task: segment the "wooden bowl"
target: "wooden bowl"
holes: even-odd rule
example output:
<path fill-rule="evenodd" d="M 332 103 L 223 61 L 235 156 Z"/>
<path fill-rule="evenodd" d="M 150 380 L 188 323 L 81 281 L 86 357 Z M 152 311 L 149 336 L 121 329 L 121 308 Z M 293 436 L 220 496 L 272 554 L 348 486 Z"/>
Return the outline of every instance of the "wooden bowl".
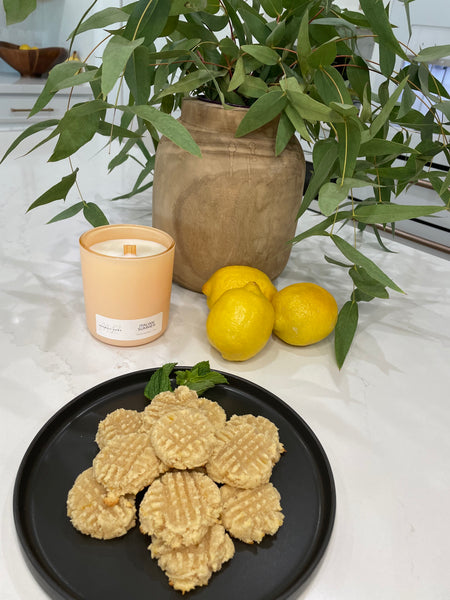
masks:
<path fill-rule="evenodd" d="M 67 58 L 68 54 L 67 49 L 60 47 L 53 47 L 33 49 L 19 49 L 18 45 L 6 42 L 0 42 L 0 57 L 9 65 L 16 70 L 23 76 L 40 76 L 46 73 L 56 64 L 62 62 Z"/>

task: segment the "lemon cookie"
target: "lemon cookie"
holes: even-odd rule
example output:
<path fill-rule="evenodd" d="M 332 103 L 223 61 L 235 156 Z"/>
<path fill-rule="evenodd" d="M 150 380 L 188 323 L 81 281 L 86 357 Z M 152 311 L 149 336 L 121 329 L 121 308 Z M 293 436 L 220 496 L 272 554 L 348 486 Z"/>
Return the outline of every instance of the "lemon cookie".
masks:
<path fill-rule="evenodd" d="M 154 424 L 150 432 L 150 439 L 156 454 L 167 467 L 181 469 L 190 469 L 204 465 L 210 456 L 215 441 L 214 428 L 207 417 L 201 410 L 193 408 L 187 408 L 168 412 Z"/>
<path fill-rule="evenodd" d="M 186 386 L 179 386 L 173 391 L 162 392 L 153 398 L 150 404 L 144 410 L 142 415 L 143 419 L 143 429 L 150 431 L 154 424 L 164 415 L 175 410 L 189 408 L 198 408 L 202 410 L 216 429 L 222 428 L 226 421 L 226 414 L 222 407 L 217 403 L 205 398 L 199 398 L 196 391 L 192 390 Z"/>
<path fill-rule="evenodd" d="M 74 527 L 82 533 L 98 539 L 110 539 L 122 536 L 135 525 L 136 510 L 133 496 L 121 496 L 114 506 L 105 506 L 104 499 L 107 492 L 103 485 L 97 482 L 93 475 L 92 467 L 82 472 L 76 479 L 68 494 L 67 501 L 67 514 Z"/>
<path fill-rule="evenodd" d="M 207 585 L 212 574 L 220 570 L 223 564 L 232 558 L 234 554 L 234 544 L 222 525 L 217 524 L 212 526 L 198 544 L 173 549 L 156 536 L 152 537 L 152 542 L 149 547 L 152 557 L 157 559 L 159 567 L 164 571 L 168 578 L 171 586 L 175 589 L 185 593 L 197 587 Z"/>
<path fill-rule="evenodd" d="M 279 439 L 260 431 L 256 423 L 239 418 L 235 419 L 231 418 L 226 424 L 216 435 L 217 441 L 210 458 L 206 465 L 208 475 L 218 483 L 224 483 L 233 487 L 244 488 L 253 488 L 268 482 L 272 473 L 273 466 L 278 460 L 280 456 Z"/>
<path fill-rule="evenodd" d="M 274 461 L 277 462 L 282 454 L 285 450 L 283 445 L 280 441 L 279 436 L 278 429 L 274 423 L 267 418 L 262 416 L 256 416 L 252 414 L 246 414 L 244 415 L 234 415 L 230 418 L 229 422 L 233 424 L 237 424 L 241 422 L 245 422 L 252 425 L 261 433 L 269 437 L 277 446 L 277 451 L 274 455 Z"/>
<path fill-rule="evenodd" d="M 221 498 L 219 488 L 208 476 L 196 471 L 173 471 L 165 474 L 151 484 L 144 496 L 139 508 L 140 529 L 142 533 L 158 536 L 161 540 L 172 548 L 191 545 L 199 543 L 210 527 L 219 521 L 221 509 Z"/>
<path fill-rule="evenodd" d="M 225 485 L 220 488 L 223 505 L 221 518 L 223 525 L 230 535 L 246 543 L 260 542 L 265 535 L 274 535 L 282 524 L 284 519 L 280 503 L 280 495 L 277 489 L 270 482 L 253 489 L 238 489 Z"/>
<path fill-rule="evenodd" d="M 142 426 L 143 421 L 141 412 L 134 410 L 120 408 L 110 413 L 99 423 L 95 440 L 100 449 L 104 448 L 106 444 L 118 435 L 122 435 L 139 432 Z"/>
<path fill-rule="evenodd" d="M 197 393 L 186 386 L 179 386 L 173 391 L 165 391 L 158 394 L 154 397 L 149 405 L 143 410 L 143 425 L 145 430 L 150 431 L 153 425 L 163 416 L 168 412 L 180 409 L 192 407 L 195 408 L 198 397 Z"/>
<path fill-rule="evenodd" d="M 156 477 L 167 469 L 156 455 L 152 446 L 149 434 L 145 433 L 133 433 L 119 436 L 109 442 L 97 455 L 93 461 L 93 470 L 95 478 L 108 490 L 108 494 L 104 501 L 108 504 L 114 504 L 121 495 L 130 493 L 135 494 L 151 484 Z"/>

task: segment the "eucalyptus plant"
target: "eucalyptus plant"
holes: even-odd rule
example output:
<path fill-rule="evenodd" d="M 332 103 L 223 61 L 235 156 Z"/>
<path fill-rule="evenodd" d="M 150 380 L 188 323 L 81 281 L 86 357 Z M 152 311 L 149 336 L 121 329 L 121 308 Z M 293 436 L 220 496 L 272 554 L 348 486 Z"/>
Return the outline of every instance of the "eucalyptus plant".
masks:
<path fill-rule="evenodd" d="M 298 214 L 299 219 L 316 199 L 323 218 L 313 227 L 300 233 L 291 241 L 295 244 L 311 236 L 323 236 L 344 256 L 339 261 L 326 255 L 324 259 L 347 271 L 353 283 L 349 300 L 341 307 L 335 333 L 335 354 L 341 368 L 357 328 L 359 303 L 388 297 L 388 289 L 403 292 L 372 260 L 338 234 L 340 224 L 349 223 L 356 229 L 372 228 L 382 249 L 387 251 L 378 230 L 397 221 L 436 213 L 449 208 L 450 173 L 434 168 L 436 156 L 449 165 L 450 94 L 430 72 L 429 63 L 450 55 L 450 45 L 423 49 L 417 54 L 398 41 L 382 0 L 360 0 L 360 12 L 341 9 L 329 0 L 138 0 L 121 7 L 117 5 L 95 12 L 95 0 L 69 35 L 70 45 L 87 30 L 103 31 L 103 40 L 92 53 L 103 53 L 99 66 L 88 55 L 82 62 L 70 61 L 54 66 L 29 116 L 43 109 L 59 90 L 90 84 L 93 99 L 69 107 L 62 118 L 35 123 L 21 133 L 6 152 L 3 160 L 27 137 L 48 129 L 48 136 L 34 148 L 51 139 L 56 140 L 49 162 L 68 159 L 97 135 L 121 141 L 120 149 L 108 165 L 112 170 L 131 158 L 141 161 L 142 170 L 130 192 L 123 199 L 151 187 L 155 156 L 142 139 L 150 134 L 155 151 L 162 134 L 189 153 L 201 156 L 200 150 L 187 130 L 173 117 L 187 94 L 223 104 L 249 107 L 235 134 L 242 137 L 274 119 L 279 119 L 274 154 L 280 154 L 294 135 L 312 148 L 313 171 Z M 441 202 L 433 206 L 406 206 L 394 201 L 406 187 L 420 180 L 428 180 Z M 81 173 L 71 163 L 69 173 L 32 203 L 29 209 L 60 200 L 72 203 L 72 189 Z M 98 206 L 81 198 L 57 214 L 50 222 L 61 221 L 82 211 L 93 227 L 107 223 L 107 218 Z M 36 7 L 36 0 L 3 0 L 9 24 L 24 19 Z M 361 42 L 370 38 L 379 47 L 379 62 L 364 55 Z M 358 202 L 352 197 L 355 188 L 368 188 L 367 199 Z M 126 104 L 119 104 L 117 90 L 127 90 Z M 403 0 L 407 21 L 409 0 Z"/>

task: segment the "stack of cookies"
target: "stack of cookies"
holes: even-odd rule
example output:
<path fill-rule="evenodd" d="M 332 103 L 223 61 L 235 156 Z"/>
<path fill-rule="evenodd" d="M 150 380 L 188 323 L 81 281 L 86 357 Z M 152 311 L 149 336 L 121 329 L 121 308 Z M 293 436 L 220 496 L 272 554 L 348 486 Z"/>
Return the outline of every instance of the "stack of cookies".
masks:
<path fill-rule="evenodd" d="M 235 550 L 232 538 L 251 544 L 260 542 L 264 536 L 275 534 L 283 522 L 279 493 L 270 481 L 273 468 L 284 450 L 275 425 L 263 416 L 233 415 L 228 421 L 224 411 L 218 403 L 200 397 L 186 386 L 180 386 L 173 392 L 161 392 L 142 412 L 118 408 L 99 423 L 96 439 L 99 449 L 91 467 L 78 476 L 67 497 L 67 513 L 74 527 L 84 534 L 101 539 L 109 539 L 122 536 L 139 521 L 140 532 L 151 537 L 149 550 L 175 589 L 185 592 L 207 584 L 212 574 L 233 557 Z M 135 495 L 145 490 L 138 508 Z"/>

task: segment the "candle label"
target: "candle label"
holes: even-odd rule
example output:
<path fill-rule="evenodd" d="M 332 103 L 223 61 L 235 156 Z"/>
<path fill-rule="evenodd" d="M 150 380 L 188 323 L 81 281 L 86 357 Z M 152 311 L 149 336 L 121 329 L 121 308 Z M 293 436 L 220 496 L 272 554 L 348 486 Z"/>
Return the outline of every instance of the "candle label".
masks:
<path fill-rule="evenodd" d="M 125 341 L 133 341 L 152 336 L 160 333 L 162 329 L 163 313 L 161 312 L 150 317 L 140 319 L 126 320 L 114 319 L 96 314 L 96 332 L 103 337 L 110 339 Z"/>

